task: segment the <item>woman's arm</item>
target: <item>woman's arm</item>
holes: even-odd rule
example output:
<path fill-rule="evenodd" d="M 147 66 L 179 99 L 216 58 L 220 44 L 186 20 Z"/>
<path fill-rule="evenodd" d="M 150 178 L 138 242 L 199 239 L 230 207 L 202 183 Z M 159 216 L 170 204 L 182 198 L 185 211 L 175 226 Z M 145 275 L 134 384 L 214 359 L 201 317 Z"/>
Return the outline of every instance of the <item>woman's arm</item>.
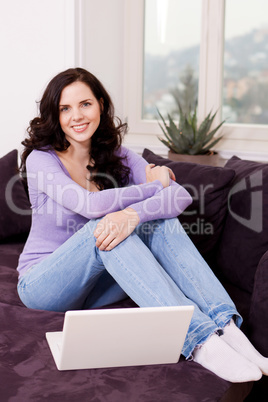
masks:
<path fill-rule="evenodd" d="M 101 217 L 113 212 L 125 209 L 134 202 L 139 202 L 145 199 L 153 196 L 163 189 L 162 184 L 157 180 L 151 183 L 147 183 L 140 185 L 134 185 L 129 187 L 109 189 L 98 192 L 90 192 L 79 185 L 70 178 L 63 170 L 56 155 L 52 152 L 39 151 L 35 150 L 28 156 L 26 163 L 29 192 L 33 209 L 37 210 L 43 204 L 45 199 L 49 197 L 59 204 L 68 209 L 89 219 Z"/>
<path fill-rule="evenodd" d="M 178 215 L 192 202 L 192 198 L 185 189 L 169 177 L 175 178 L 173 172 L 170 172 L 168 168 L 150 165 L 142 158 L 134 153 L 122 147 L 121 151 L 123 156 L 127 156 L 128 165 L 131 169 L 131 181 L 137 184 L 140 183 L 152 182 L 157 179 L 164 183 L 164 188 L 156 194 L 142 201 L 134 203 L 124 210 L 108 214 L 99 222 L 94 233 L 96 240 L 96 245 L 101 250 L 109 251 L 119 244 L 133 232 L 139 222 L 144 222 L 156 219 L 174 217 Z"/>
<path fill-rule="evenodd" d="M 170 185 L 164 188 L 152 196 L 140 201 L 134 202 L 128 206 L 137 212 L 140 218 L 140 222 L 144 222 L 157 219 L 170 218 L 175 217 L 182 213 L 192 202 L 192 198 L 186 189 L 170 178 Z M 146 177 L 146 168 L 148 170 L 148 163 L 140 156 L 129 150 L 122 147 L 128 159 L 128 164 L 131 169 L 131 177 L 134 184 L 143 183 L 148 182 L 148 173 Z M 153 176 L 154 180 L 157 176 Z M 162 167 L 157 167 L 161 169 Z"/>

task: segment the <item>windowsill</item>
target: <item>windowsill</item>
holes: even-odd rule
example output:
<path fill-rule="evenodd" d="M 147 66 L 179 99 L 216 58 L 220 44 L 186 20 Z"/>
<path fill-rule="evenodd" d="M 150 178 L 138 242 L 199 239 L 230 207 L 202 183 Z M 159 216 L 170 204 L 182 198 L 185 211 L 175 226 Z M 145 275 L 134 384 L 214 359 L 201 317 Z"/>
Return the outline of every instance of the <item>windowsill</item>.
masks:
<path fill-rule="evenodd" d="M 242 159 L 257 161 L 268 163 L 268 141 L 260 140 L 251 140 L 233 139 L 230 138 L 226 139 L 222 139 L 222 140 L 217 148 L 217 152 L 219 153 L 221 158 L 226 161 L 235 155 Z M 142 154 L 144 148 L 148 148 L 153 152 L 166 158 L 168 154 L 168 149 L 162 144 L 156 135 L 143 134 L 137 133 L 133 133 L 129 132 L 126 136 L 124 140 L 124 145 L 139 154 Z"/>

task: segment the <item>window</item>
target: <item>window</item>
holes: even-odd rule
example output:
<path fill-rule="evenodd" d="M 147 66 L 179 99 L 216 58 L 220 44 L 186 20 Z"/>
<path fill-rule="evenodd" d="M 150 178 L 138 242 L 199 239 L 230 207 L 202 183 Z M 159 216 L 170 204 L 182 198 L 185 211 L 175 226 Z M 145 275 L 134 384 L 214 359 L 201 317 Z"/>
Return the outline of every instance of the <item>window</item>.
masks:
<path fill-rule="evenodd" d="M 237 1 L 226 0 L 225 21 L 225 40 L 224 63 L 223 100 L 222 113 L 224 118 L 230 123 L 261 124 L 268 124 L 268 5 L 267 0 L 235 0 Z"/>
<path fill-rule="evenodd" d="M 265 86 L 268 80 L 267 39 L 266 33 L 268 20 L 268 0 L 187 0 L 127 0 L 126 5 L 126 21 L 125 30 L 126 45 L 125 110 L 130 130 L 125 142 L 139 153 L 146 146 L 165 156 L 167 151 L 157 138 L 162 134 L 157 119 L 157 107 L 162 112 L 172 112 L 173 104 L 172 89 L 177 88 L 180 92 L 183 88 L 183 74 L 190 73 L 198 88 L 198 120 L 202 121 L 210 111 L 218 112 L 214 121 L 215 126 L 225 119 L 226 121 L 222 128 L 223 139 L 217 146 L 223 157 L 229 157 L 235 154 L 244 158 L 259 160 L 268 160 L 268 138 L 267 95 Z M 246 71 L 238 67 L 238 60 L 235 68 L 229 46 L 235 46 L 237 39 L 251 32 L 255 32 L 254 46 L 250 50 L 244 49 L 243 54 L 247 54 L 251 64 Z M 195 56 L 189 64 L 186 56 L 178 63 L 173 56 L 177 53 L 186 52 L 187 48 L 189 52 L 196 48 Z M 178 33 L 175 46 L 169 32 L 174 20 L 175 7 L 180 10 L 174 30 Z M 193 38 L 188 42 L 187 26 L 191 26 Z M 183 36 L 179 30 L 185 23 L 186 27 Z M 190 10 L 179 8 L 189 4 Z M 260 85 L 265 91 L 259 91 Z"/>
<path fill-rule="evenodd" d="M 174 115 L 177 108 L 175 99 L 179 99 L 181 105 L 184 110 L 188 110 L 190 106 L 194 105 L 198 96 L 199 59 L 201 24 L 201 0 L 177 0 L 145 0 L 144 37 L 143 72 L 143 94 L 142 119 L 156 119 L 156 107 L 164 117 L 169 113 Z M 182 16 L 191 14 L 190 20 L 185 20 Z M 194 14 L 191 10 L 195 10 Z"/>

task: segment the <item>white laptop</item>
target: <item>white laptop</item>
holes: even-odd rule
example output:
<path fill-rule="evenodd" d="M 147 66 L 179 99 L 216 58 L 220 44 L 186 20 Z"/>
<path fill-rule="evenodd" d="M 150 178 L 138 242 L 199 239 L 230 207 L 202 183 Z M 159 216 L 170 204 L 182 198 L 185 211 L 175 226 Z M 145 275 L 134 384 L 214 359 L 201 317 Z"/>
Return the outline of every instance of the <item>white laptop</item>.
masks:
<path fill-rule="evenodd" d="M 64 323 L 62 332 L 49 332 L 45 334 L 58 370 L 88 369 L 97 368 L 177 363 L 179 359 L 184 342 L 194 309 L 192 305 L 191 306 L 154 307 L 109 309 L 66 311 Z"/>

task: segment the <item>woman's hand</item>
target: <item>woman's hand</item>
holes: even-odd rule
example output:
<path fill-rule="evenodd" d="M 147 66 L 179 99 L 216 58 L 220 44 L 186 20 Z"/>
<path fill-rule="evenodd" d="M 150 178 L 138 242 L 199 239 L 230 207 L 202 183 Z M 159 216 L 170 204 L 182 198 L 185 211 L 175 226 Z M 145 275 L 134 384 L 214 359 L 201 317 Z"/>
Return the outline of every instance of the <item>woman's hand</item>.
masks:
<path fill-rule="evenodd" d="M 130 208 L 124 209 L 124 210 L 108 214 L 98 223 L 94 232 L 94 236 L 96 237 L 96 246 L 101 250 L 107 251 L 111 250 L 129 236 L 135 229 L 139 222 L 139 217 L 137 213 L 134 209 Z"/>
<path fill-rule="evenodd" d="M 156 180 L 160 181 L 164 188 L 169 186 L 170 184 L 170 179 L 175 180 L 176 180 L 175 176 L 172 170 L 165 166 L 156 166 L 153 164 L 147 164 L 145 170 L 147 183 L 152 182 Z"/>

